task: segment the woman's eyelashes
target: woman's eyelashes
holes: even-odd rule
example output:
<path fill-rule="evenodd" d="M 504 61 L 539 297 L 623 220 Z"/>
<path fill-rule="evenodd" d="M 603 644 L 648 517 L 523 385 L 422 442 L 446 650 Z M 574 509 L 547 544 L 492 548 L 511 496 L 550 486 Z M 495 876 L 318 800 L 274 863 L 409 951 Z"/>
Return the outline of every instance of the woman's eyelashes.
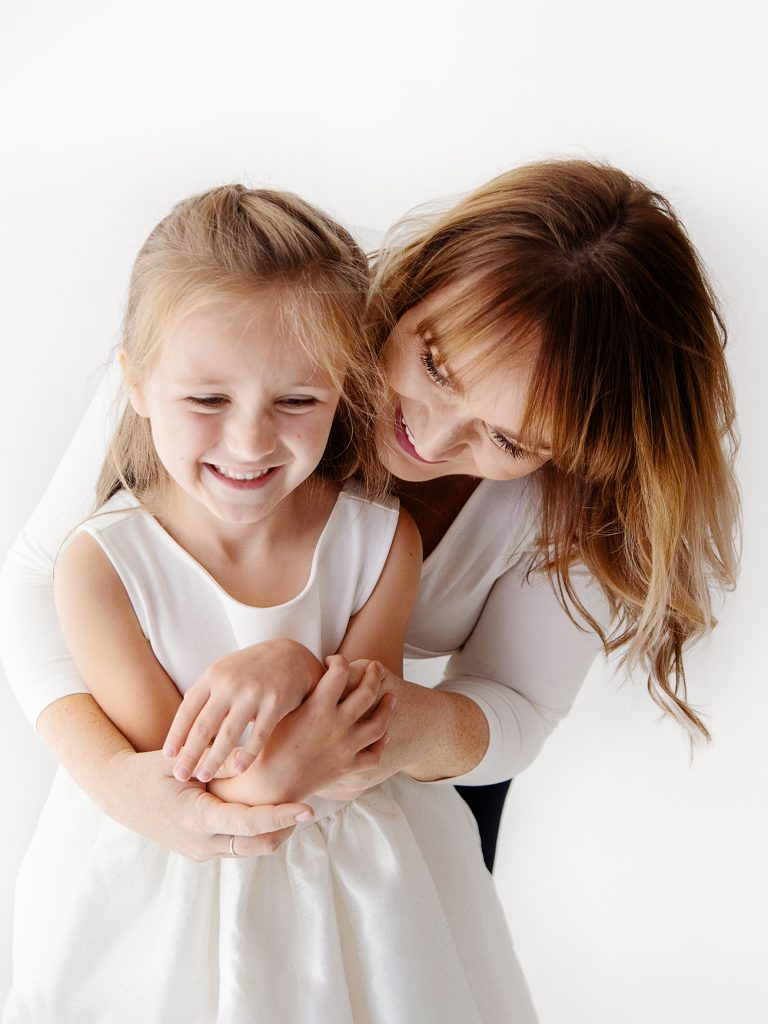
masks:
<path fill-rule="evenodd" d="M 435 346 L 428 346 L 423 349 L 420 356 L 423 365 L 429 378 L 439 387 L 452 387 L 450 377 L 441 367 Z"/>
<path fill-rule="evenodd" d="M 489 427 L 489 434 L 495 444 L 502 450 L 511 456 L 516 459 L 525 459 L 531 457 L 530 453 L 508 438 Z"/>
<path fill-rule="evenodd" d="M 438 351 L 434 345 L 427 345 L 422 350 L 420 356 L 421 361 L 429 378 L 438 386 L 442 388 L 451 388 L 452 384 L 449 376 L 440 363 Z M 531 457 L 531 453 L 489 426 L 488 433 L 496 447 L 508 454 L 515 459 L 526 459 Z"/>

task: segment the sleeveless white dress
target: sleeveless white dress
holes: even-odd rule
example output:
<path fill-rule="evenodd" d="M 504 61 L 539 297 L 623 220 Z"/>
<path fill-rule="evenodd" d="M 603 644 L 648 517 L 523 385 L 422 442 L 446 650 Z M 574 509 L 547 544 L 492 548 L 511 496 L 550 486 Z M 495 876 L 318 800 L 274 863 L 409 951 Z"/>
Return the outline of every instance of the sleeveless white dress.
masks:
<path fill-rule="evenodd" d="M 59 768 L 16 885 L 13 986 L 2 1019 L 5 1024 L 442 1024 L 527 1024 L 536 1020 L 490 875 L 484 869 L 475 820 L 452 786 L 425 786 L 399 775 L 346 804 L 312 798 L 318 817 L 298 828 L 273 856 L 194 863 L 115 823 Z M 384 565 L 397 522 L 396 504 L 372 505 L 347 488 L 341 492 L 316 547 L 309 579 L 300 595 L 280 607 L 258 608 L 238 603 L 124 491 L 82 527 L 96 538 L 117 570 L 158 660 L 183 693 L 212 661 L 233 650 L 273 637 L 292 636 L 322 658 L 338 649 L 351 616 L 365 604 Z"/>

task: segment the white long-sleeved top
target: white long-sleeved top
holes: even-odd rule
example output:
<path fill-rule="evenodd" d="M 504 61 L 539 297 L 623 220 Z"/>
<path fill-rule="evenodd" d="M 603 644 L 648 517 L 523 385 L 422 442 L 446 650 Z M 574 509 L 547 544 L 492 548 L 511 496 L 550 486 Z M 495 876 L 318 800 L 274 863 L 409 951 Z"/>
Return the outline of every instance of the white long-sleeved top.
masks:
<path fill-rule="evenodd" d="M 435 550 L 425 559 L 420 590 L 407 635 L 406 657 L 415 658 L 451 655 L 440 689 L 464 694 L 477 703 L 489 720 L 490 742 L 483 759 L 471 772 L 450 781 L 476 785 L 494 783 L 517 774 L 534 760 L 548 734 L 567 713 L 600 646 L 595 634 L 579 630 L 564 612 L 547 580 L 537 577 L 526 583 L 525 573 L 537 518 L 536 488 L 526 478 L 510 481 L 482 481 Z M 104 378 L 39 505 L 10 550 L 0 577 L 0 650 L 7 676 L 23 711 L 33 725 L 44 708 L 61 697 L 88 691 L 76 668 L 59 625 L 53 598 L 53 565 L 60 546 L 72 529 L 92 512 L 95 502 L 95 483 L 119 410 L 119 369 L 114 364 Z M 597 586 L 585 580 L 582 596 L 598 620 L 606 621 L 605 607 Z"/>

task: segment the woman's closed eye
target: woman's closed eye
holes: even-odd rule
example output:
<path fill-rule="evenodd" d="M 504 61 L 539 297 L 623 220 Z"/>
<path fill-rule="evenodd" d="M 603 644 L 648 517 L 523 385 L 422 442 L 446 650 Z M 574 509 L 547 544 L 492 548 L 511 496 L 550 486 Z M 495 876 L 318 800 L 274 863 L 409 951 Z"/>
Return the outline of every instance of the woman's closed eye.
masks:
<path fill-rule="evenodd" d="M 434 383 L 440 387 L 452 387 L 451 381 L 449 376 L 440 362 L 439 355 L 435 346 L 431 345 L 423 349 L 420 357 L 427 374 Z"/>
<path fill-rule="evenodd" d="M 489 426 L 488 431 L 491 438 L 498 448 L 507 453 L 514 459 L 524 459 L 532 457 L 532 453 L 522 447 Z"/>

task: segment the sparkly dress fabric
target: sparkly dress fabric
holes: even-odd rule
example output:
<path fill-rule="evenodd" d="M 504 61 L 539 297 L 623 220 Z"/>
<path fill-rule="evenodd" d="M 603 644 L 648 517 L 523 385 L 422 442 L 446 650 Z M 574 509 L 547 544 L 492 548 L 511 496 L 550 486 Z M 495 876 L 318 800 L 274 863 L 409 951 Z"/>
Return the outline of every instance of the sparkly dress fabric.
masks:
<path fill-rule="evenodd" d="M 490 874 L 484 868 L 476 826 L 468 809 L 451 785 L 421 785 L 399 774 L 348 804 L 312 798 L 318 817 L 302 826 L 271 856 L 194 863 L 113 822 L 60 767 L 18 877 L 15 908 L 13 985 L 2 1018 L 3 1024 L 368 1024 L 530 1024 L 536 1019 Z M 349 620 L 366 602 L 382 570 L 398 520 L 395 505 L 365 503 L 350 489 L 340 494 L 317 545 L 308 582 L 297 598 L 277 607 L 257 608 L 237 602 L 127 494 L 121 491 L 84 527 L 99 541 L 120 576 L 155 655 L 183 693 L 208 665 L 227 652 L 273 637 L 293 636 L 321 658 L 339 648 Z"/>

